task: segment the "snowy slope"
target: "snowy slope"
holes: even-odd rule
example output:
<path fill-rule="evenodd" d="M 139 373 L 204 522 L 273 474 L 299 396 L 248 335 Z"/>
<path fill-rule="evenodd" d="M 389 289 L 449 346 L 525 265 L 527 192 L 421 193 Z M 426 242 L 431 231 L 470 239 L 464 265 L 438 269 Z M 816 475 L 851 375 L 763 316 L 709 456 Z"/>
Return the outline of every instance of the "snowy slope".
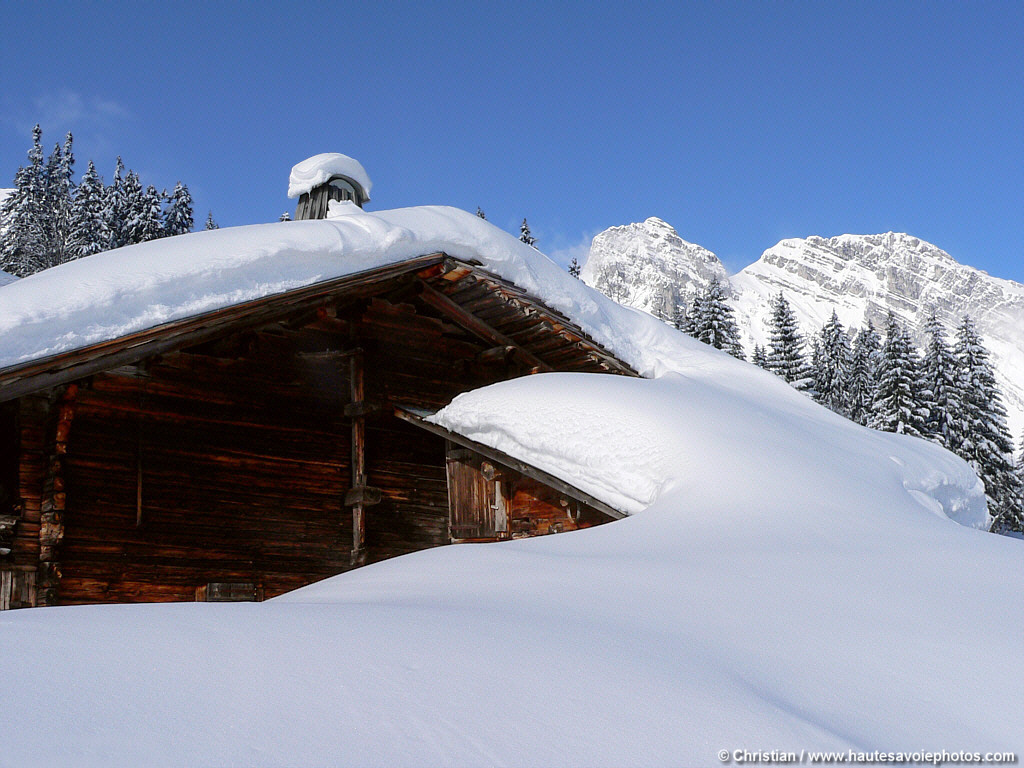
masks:
<path fill-rule="evenodd" d="M 1016 610 L 1024 585 L 1021 542 L 973 530 L 987 521 L 980 483 L 961 460 L 925 441 L 862 429 L 821 408 L 771 375 L 686 338 L 649 315 L 616 305 L 515 239 L 467 213 L 430 207 L 235 230 L 231 258 L 202 233 L 157 243 L 167 274 L 125 277 L 120 289 L 139 284 L 171 314 L 183 303 L 177 280 L 186 278 L 205 307 L 233 285 L 244 295 L 278 288 L 288 275 L 306 281 L 318 260 L 325 274 L 432 248 L 470 258 L 535 292 L 654 379 L 587 374 L 541 374 L 495 385 L 457 398 L 436 419 L 603 495 L 630 499 L 637 515 L 601 527 L 533 540 L 439 548 L 369 566 L 262 604 L 190 604 L 40 609 L 0 614 L 0 658 L 18 659 L 4 668 L 5 726 L 0 765 L 513 765 L 718 765 L 721 749 L 1020 750 L 1024 728 L 1011 714 L 1024 708 L 1024 613 Z M 79 306 L 67 321 L 58 311 L 42 315 L 24 350 L 53 345 L 41 336 L 102 315 Z M 96 302 L 127 301 L 105 278 L 89 288 Z M 0 290 L 28 301 L 31 277 Z M 39 722 L 59 722 L 60 738 L 39 739 Z M 125 266 L 150 255 L 137 249 L 124 256 Z"/>
<path fill-rule="evenodd" d="M 960 263 L 936 246 L 906 234 L 846 235 L 830 238 L 788 239 L 765 251 L 760 259 L 730 278 L 712 252 L 684 241 L 664 238 L 657 247 L 650 247 L 649 222 L 612 228 L 596 236 L 582 274 L 584 281 L 625 304 L 658 314 L 651 296 L 683 296 L 688 289 L 706 283 L 709 272 L 729 281 L 732 303 L 748 351 L 767 340 L 771 296 L 784 292 L 805 334 L 815 333 L 829 318 L 834 308 L 845 327 L 860 327 L 869 319 L 880 329 L 890 309 L 908 324 L 922 343 L 923 324 L 931 307 L 952 331 L 965 313 L 971 314 L 992 355 L 1004 396 L 1014 437 L 1024 432 L 1024 285 L 999 278 Z"/>

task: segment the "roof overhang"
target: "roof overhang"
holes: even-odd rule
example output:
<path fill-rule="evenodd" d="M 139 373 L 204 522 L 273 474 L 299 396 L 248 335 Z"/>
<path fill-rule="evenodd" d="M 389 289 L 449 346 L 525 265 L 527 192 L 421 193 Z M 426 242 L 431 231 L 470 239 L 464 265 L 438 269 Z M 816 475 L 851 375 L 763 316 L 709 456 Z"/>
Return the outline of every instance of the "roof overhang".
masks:
<path fill-rule="evenodd" d="M 395 415 L 405 421 L 479 454 L 485 458 L 514 470 L 594 508 L 615 519 L 627 517 L 627 513 L 612 506 L 568 483 L 536 467 L 496 449 L 426 420 L 432 413 L 424 410 L 405 406 L 395 407 Z"/>

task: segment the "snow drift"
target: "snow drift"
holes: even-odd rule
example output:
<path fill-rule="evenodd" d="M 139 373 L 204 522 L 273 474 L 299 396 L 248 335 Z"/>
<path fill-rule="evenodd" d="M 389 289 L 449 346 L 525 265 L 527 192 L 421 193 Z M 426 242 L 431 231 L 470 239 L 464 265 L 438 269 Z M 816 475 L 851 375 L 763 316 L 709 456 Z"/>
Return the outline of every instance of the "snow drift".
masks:
<path fill-rule="evenodd" d="M 988 522 L 981 485 L 963 461 L 926 441 L 865 430 L 825 410 L 771 375 L 700 344 L 643 313 L 618 306 L 572 278 L 533 249 L 470 214 L 447 208 L 420 208 L 200 233 L 133 247 L 69 264 L 0 288 L 4 361 L 22 360 L 152 323 L 434 251 L 472 259 L 544 299 L 650 378 L 544 373 L 466 393 L 435 417 L 438 422 L 528 461 L 636 515 L 598 528 L 536 539 L 435 549 L 375 564 L 262 604 L 190 604 L 38 609 L 0 615 L 0 657 L 11 660 L 5 672 L 5 733 L 0 765 L 719 765 L 719 749 L 1011 750 L 1024 744 L 1024 728 L 1013 714 L 1024 709 L 1024 613 L 1016 609 L 1024 588 L 1021 542 L 976 531 Z M 60 739 L 39 739 L 39 722 L 60 722 Z M 85 286 L 73 297 L 54 291 L 60 286 Z"/>

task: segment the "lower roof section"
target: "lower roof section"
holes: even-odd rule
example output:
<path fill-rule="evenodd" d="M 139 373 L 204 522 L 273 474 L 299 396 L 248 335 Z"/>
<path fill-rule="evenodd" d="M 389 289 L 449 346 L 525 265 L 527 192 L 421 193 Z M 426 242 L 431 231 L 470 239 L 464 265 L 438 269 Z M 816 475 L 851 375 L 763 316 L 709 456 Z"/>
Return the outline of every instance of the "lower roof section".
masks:
<path fill-rule="evenodd" d="M 407 406 L 395 407 L 395 416 L 431 433 L 445 438 L 456 444 L 474 451 L 486 458 L 529 477 L 596 509 L 614 519 L 621 519 L 628 516 L 628 513 L 616 508 L 561 479 L 501 451 L 473 440 L 460 434 L 426 420 L 432 413 L 428 411 Z"/>

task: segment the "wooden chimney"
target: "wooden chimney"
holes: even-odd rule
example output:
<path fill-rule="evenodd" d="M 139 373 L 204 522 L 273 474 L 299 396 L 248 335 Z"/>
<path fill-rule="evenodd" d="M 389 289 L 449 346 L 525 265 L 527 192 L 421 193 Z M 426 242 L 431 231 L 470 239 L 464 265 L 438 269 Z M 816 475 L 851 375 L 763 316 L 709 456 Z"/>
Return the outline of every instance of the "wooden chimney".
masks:
<path fill-rule="evenodd" d="M 359 182 L 347 176 L 339 174 L 334 174 L 326 181 L 314 187 L 308 192 L 303 193 L 299 198 L 295 216 L 295 220 L 326 218 L 327 214 L 329 201 L 351 201 L 361 208 L 368 199 L 368 195 Z"/>

